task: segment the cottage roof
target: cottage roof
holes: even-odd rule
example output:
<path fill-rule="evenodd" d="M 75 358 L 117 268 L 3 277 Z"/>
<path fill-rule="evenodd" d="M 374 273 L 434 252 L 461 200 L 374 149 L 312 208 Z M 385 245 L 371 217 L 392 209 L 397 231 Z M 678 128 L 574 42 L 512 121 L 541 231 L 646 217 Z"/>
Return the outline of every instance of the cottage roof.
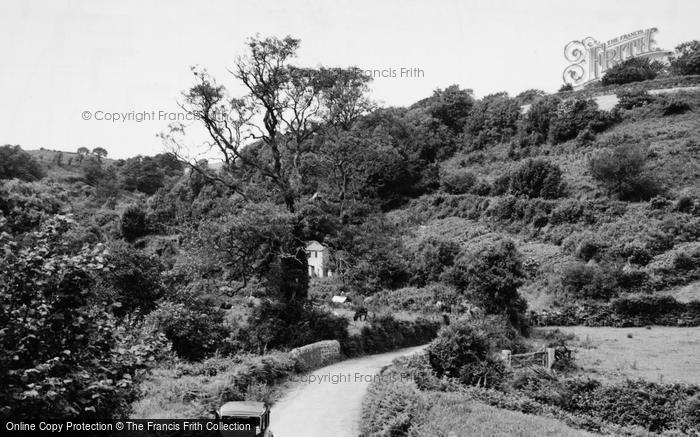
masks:
<path fill-rule="evenodd" d="M 308 251 L 322 251 L 326 249 L 322 244 L 316 241 L 311 241 L 307 244 L 306 249 Z"/>

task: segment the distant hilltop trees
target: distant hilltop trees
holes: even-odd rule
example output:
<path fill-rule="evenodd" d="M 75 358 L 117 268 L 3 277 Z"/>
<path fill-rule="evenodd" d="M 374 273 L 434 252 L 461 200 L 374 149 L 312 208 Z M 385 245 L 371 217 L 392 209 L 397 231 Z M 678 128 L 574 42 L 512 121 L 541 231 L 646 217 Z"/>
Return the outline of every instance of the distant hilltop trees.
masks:
<path fill-rule="evenodd" d="M 97 147 L 93 148 L 92 152 L 86 147 L 81 147 L 77 149 L 77 154 L 82 158 L 86 157 L 90 155 L 97 157 L 99 161 L 100 160 L 108 155 L 107 150 L 101 147 Z"/>

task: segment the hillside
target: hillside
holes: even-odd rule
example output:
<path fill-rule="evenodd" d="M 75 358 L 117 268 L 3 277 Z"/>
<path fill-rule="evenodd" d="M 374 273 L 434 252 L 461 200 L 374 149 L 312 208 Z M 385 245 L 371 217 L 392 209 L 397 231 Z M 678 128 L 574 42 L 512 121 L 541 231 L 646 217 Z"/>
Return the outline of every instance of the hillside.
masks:
<path fill-rule="evenodd" d="M 322 341 L 335 358 L 351 358 L 420 345 L 427 353 L 405 359 L 407 376 L 398 384 L 372 383 L 364 413 L 373 427 L 395 422 L 397 429 L 448 429 L 455 422 L 463 432 L 483 432 L 477 421 L 449 419 L 454 411 L 470 411 L 491 422 L 503 408 L 513 410 L 499 432 L 543 428 L 569 436 L 591 432 L 631 435 L 696 430 L 700 391 L 689 364 L 673 367 L 652 357 L 659 350 L 689 359 L 700 325 L 700 302 L 695 300 L 700 273 L 700 94 L 697 90 L 656 95 L 637 89 L 618 89 L 616 107 L 604 111 L 584 93 L 556 95 L 530 89 L 514 97 L 501 92 L 476 99 L 471 91 L 453 84 L 407 107 L 378 108 L 369 98 L 369 78 L 356 69 L 309 69 L 318 80 L 300 83 L 287 63 L 299 40 L 255 37 L 240 72 L 249 82 L 264 77 L 267 85 L 233 100 L 206 71 L 194 71 L 195 84 L 186 94 L 182 109 L 198 114 L 212 138 L 208 146 L 221 155 L 221 166 L 182 155 L 187 138 L 181 125 L 161 136 L 172 152 L 111 161 L 103 148 L 77 153 L 0 146 L 0 280 L 3 362 L 6 368 L 5 410 L 21 420 L 28 411 L 62 419 L 92 412 L 96 420 L 130 417 L 203 417 L 226 401 L 275 401 L 282 381 L 306 373 L 326 360 L 308 361 L 298 351 Z M 610 331 L 629 357 L 638 349 L 649 367 L 608 359 L 611 342 L 597 342 Z M 663 365 L 682 386 L 649 380 Z M 290 97 L 270 106 L 291 89 L 301 90 L 306 110 Z M 664 336 L 683 332 L 691 337 L 662 349 Z M 318 405 L 337 388 L 310 392 Z M 249 116 L 232 128 L 223 112 Z M 571 348 L 590 347 L 578 364 Z M 268 70 L 269 55 L 284 67 Z M 356 413 L 364 387 L 352 397 Z M 650 345 L 641 350 L 637 337 Z"/>
<path fill-rule="evenodd" d="M 514 153 L 512 142 L 498 144 L 486 149 L 459 153 L 440 164 L 440 174 L 471 173 L 476 177 L 473 187 L 466 194 L 433 193 L 412 201 L 408 207 L 389 214 L 395 222 L 407 225 L 411 230 L 407 245 L 415 247 L 419 241 L 429 236 L 457 242 L 463 246 L 479 246 L 484 240 L 506 238 L 514 241 L 530 269 L 528 281 L 519 291 L 528 298 L 531 309 L 542 310 L 567 299 L 561 280 L 573 266 L 592 265 L 599 269 L 644 277 L 631 286 L 620 290 L 628 293 L 660 291 L 683 286 L 699 276 L 698 266 L 687 269 L 674 268 L 673 260 L 685 254 L 697 260 L 700 253 L 700 222 L 697 209 L 684 209 L 677 204 L 681 198 L 698 198 L 700 194 L 700 122 L 697 110 L 666 116 L 646 106 L 623 112 L 622 121 L 597 135 L 594 140 L 585 142 L 574 139 L 555 145 L 547 144 Z M 620 142 L 647 146 L 645 168 L 664 189 L 655 198 L 645 201 L 620 201 L 611 196 L 592 175 L 589 166 L 589 158 L 602 150 L 617 146 Z M 533 159 L 546 161 L 560 168 L 566 188 L 566 195 L 556 199 L 528 198 L 479 193 L 479 184 L 491 185 Z M 697 108 L 700 101 L 700 91 L 683 92 L 681 96 Z M 633 250 L 645 251 L 646 259 L 642 262 L 630 258 Z M 581 255 L 582 245 L 589 245 L 594 254 Z"/>
<path fill-rule="evenodd" d="M 77 180 L 83 177 L 83 167 L 84 157 L 75 152 L 68 151 L 52 150 L 41 148 L 42 149 L 27 150 L 27 153 L 37 161 L 45 171 L 47 177 L 57 181 L 64 181 Z M 115 161 L 108 158 L 102 158 L 105 167 L 112 165 Z"/>

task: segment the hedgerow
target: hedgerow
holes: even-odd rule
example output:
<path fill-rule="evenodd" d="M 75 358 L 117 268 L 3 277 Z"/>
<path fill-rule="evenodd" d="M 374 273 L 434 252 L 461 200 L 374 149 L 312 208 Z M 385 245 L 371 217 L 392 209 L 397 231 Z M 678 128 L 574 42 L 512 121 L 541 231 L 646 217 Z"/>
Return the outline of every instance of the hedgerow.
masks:
<path fill-rule="evenodd" d="M 642 296 L 622 297 L 609 302 L 588 302 L 570 303 L 555 311 L 545 311 L 535 314 L 531 318 L 531 324 L 542 326 L 573 326 L 578 325 L 591 326 L 636 327 L 652 325 L 671 326 L 700 326 L 700 301 L 694 301 L 687 303 L 682 303 L 669 296 L 651 296 Z"/>

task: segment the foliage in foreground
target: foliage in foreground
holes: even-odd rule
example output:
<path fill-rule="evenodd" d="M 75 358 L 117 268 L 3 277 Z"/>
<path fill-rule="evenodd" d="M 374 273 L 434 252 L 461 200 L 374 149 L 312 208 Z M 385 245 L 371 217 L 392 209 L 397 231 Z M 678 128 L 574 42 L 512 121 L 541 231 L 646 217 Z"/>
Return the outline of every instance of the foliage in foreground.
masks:
<path fill-rule="evenodd" d="M 404 429 L 414 431 L 425 424 L 425 414 L 403 414 L 405 405 L 420 405 L 426 392 L 451 392 L 465 403 L 474 400 L 502 408 L 557 418 L 574 427 L 601 433 L 642 436 L 669 431 L 673 435 L 695 435 L 700 429 L 696 408 L 700 398 L 700 386 L 684 384 L 662 384 L 640 380 L 631 380 L 603 385 L 598 380 L 569 376 L 528 367 L 508 369 L 499 373 L 495 383 L 488 388 L 474 382 L 479 372 L 473 365 L 480 356 L 485 364 L 498 350 L 494 343 L 488 343 L 478 331 L 478 326 L 472 322 L 444 329 L 425 354 L 398 359 L 383 375 L 372 392 L 372 398 L 365 404 L 363 413 L 369 417 L 383 417 L 401 424 Z M 369 435 L 389 435 L 380 426 L 367 427 Z M 401 381 L 401 388 L 393 390 L 385 381 Z M 458 372 L 445 373 L 445 366 Z M 472 373 L 471 379 L 463 376 L 468 372 Z"/>
<path fill-rule="evenodd" d="M 86 247 L 77 254 L 67 253 L 60 241 L 72 222 L 62 216 L 56 216 L 26 238 L 22 247 L 15 241 L 0 242 L 5 255 L 0 260 L 0 346 L 4 352 L 0 355 L 0 375 L 4 389 L 0 395 L 1 415 L 12 420 L 41 418 L 46 419 L 82 418 L 95 420 L 127 417 L 130 402 L 135 399 L 137 383 L 142 375 L 163 348 L 164 343 L 160 336 L 152 334 L 139 335 L 139 326 L 128 326 L 118 323 L 110 301 L 95 293 L 95 273 L 108 270 L 103 249 Z"/>

